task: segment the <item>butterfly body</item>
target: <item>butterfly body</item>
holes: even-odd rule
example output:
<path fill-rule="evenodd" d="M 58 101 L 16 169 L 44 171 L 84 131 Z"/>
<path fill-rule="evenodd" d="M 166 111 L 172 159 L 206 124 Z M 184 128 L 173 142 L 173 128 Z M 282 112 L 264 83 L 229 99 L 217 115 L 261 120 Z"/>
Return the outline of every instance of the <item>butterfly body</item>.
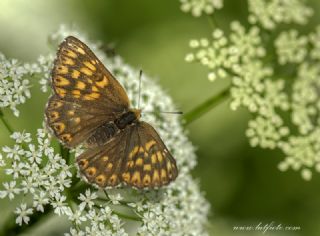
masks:
<path fill-rule="evenodd" d="M 81 175 L 90 183 L 95 184 L 102 188 L 109 186 L 115 186 L 122 183 L 139 188 L 149 188 L 160 187 L 169 183 L 177 177 L 178 172 L 175 160 L 153 127 L 144 121 L 140 121 L 141 110 L 130 108 L 130 103 L 127 94 L 121 85 L 87 46 L 75 37 L 69 36 L 60 45 L 52 72 L 52 88 L 54 93 L 49 99 L 45 112 L 47 124 L 54 134 L 66 147 L 73 148 L 83 143 L 87 149 L 76 159 Z"/>
<path fill-rule="evenodd" d="M 109 122 L 106 123 L 97 128 L 93 134 L 86 140 L 86 143 L 88 147 L 93 147 L 97 145 L 102 145 L 109 141 L 114 135 L 120 132 L 128 126 L 133 125 L 138 122 L 141 114 L 141 111 L 137 109 L 132 109 L 128 111 L 126 111 L 113 121 Z"/>

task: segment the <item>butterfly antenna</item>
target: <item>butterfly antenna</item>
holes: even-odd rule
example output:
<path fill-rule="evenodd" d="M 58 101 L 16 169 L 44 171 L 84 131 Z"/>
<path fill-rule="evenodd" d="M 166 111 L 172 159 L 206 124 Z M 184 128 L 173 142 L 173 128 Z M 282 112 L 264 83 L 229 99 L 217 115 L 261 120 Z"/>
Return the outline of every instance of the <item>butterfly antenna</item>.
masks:
<path fill-rule="evenodd" d="M 138 109 L 140 109 L 140 105 L 141 93 L 141 88 L 142 74 L 142 70 L 140 70 L 139 73 L 139 92 L 138 97 L 139 95 L 138 100 Z"/>
<path fill-rule="evenodd" d="M 172 114 L 176 114 L 181 115 L 184 113 L 181 111 L 142 111 L 142 113 L 159 113 Z"/>

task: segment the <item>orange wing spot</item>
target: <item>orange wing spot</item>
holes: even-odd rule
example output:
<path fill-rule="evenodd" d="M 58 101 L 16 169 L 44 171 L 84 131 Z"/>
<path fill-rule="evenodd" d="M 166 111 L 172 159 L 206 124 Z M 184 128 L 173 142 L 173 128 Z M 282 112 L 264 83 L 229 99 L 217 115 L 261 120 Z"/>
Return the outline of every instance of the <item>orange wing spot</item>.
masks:
<path fill-rule="evenodd" d="M 138 158 L 135 163 L 136 166 L 142 166 L 143 164 L 143 159 L 142 158 Z"/>
<path fill-rule="evenodd" d="M 108 163 L 107 166 L 107 170 L 111 171 L 110 170 L 112 169 L 113 165 L 112 163 Z"/>
<path fill-rule="evenodd" d="M 131 182 L 136 185 L 140 185 L 141 181 L 140 171 L 139 173 L 139 171 L 135 171 L 132 177 Z"/>
<path fill-rule="evenodd" d="M 125 182 L 129 182 L 130 178 L 130 173 L 128 172 L 125 173 L 124 174 L 123 172 L 122 177 Z"/>
<path fill-rule="evenodd" d="M 77 58 L 77 54 L 74 52 L 70 50 L 67 50 L 66 55 L 72 58 Z"/>
<path fill-rule="evenodd" d="M 61 88 L 56 87 L 55 90 L 58 96 L 59 95 L 61 97 L 65 97 L 66 93 L 66 90 Z"/>
<path fill-rule="evenodd" d="M 152 164 L 156 164 L 157 163 L 157 159 L 156 154 L 152 154 L 151 159 Z"/>
<path fill-rule="evenodd" d="M 167 181 L 167 173 L 165 169 L 161 169 L 161 179 L 165 184 Z"/>
<path fill-rule="evenodd" d="M 90 69 L 90 70 L 95 71 L 96 71 L 96 67 L 92 64 L 90 62 L 86 61 L 87 62 L 82 63 Z"/>
<path fill-rule="evenodd" d="M 54 130 L 58 133 L 56 134 L 61 134 L 65 129 L 65 124 L 61 122 L 57 122 L 59 123 L 54 123 L 53 126 Z"/>
<path fill-rule="evenodd" d="M 98 92 L 99 91 L 97 87 L 96 86 L 92 86 L 91 88 L 93 92 Z"/>
<path fill-rule="evenodd" d="M 147 142 L 145 146 L 147 151 L 149 151 L 151 147 L 155 145 L 157 143 L 153 140 L 152 140 L 148 142 Z"/>
<path fill-rule="evenodd" d="M 81 118 L 80 117 L 76 117 L 71 120 L 76 124 L 79 124 L 81 120 Z"/>
<path fill-rule="evenodd" d="M 85 51 L 81 48 L 79 47 L 78 46 L 76 50 L 78 50 L 76 51 L 83 55 L 85 55 Z"/>
<path fill-rule="evenodd" d="M 91 63 L 95 65 L 96 64 L 98 63 L 94 60 L 91 60 Z"/>
<path fill-rule="evenodd" d="M 144 186 L 148 186 L 150 183 L 151 182 L 151 178 L 149 174 L 146 174 L 143 178 L 143 184 Z"/>
<path fill-rule="evenodd" d="M 88 165 L 89 161 L 88 163 L 88 160 L 84 159 L 81 159 L 78 163 L 78 164 L 81 169 L 85 169 Z"/>
<path fill-rule="evenodd" d="M 70 59 L 72 58 L 64 57 L 63 62 L 63 64 L 70 65 L 74 65 L 75 64 L 74 60 Z"/>
<path fill-rule="evenodd" d="M 63 103 L 58 101 L 54 101 L 55 102 L 51 102 L 49 105 L 50 107 L 56 109 L 62 106 L 63 104 Z"/>
<path fill-rule="evenodd" d="M 106 162 L 109 160 L 109 157 L 107 156 L 103 156 L 102 159 L 105 163 Z"/>
<path fill-rule="evenodd" d="M 132 151 L 131 151 L 129 155 L 129 159 L 133 159 L 131 158 L 136 155 L 139 149 L 139 146 L 135 146 Z"/>
<path fill-rule="evenodd" d="M 66 142 L 70 142 L 72 139 L 71 135 L 69 134 L 65 134 L 61 135 L 61 137 L 62 141 Z"/>
<path fill-rule="evenodd" d="M 90 167 L 84 171 L 86 172 L 86 173 L 88 177 L 94 177 L 92 176 L 96 175 L 97 169 L 94 167 Z"/>
<path fill-rule="evenodd" d="M 71 110 L 67 111 L 67 113 L 69 116 L 73 116 L 75 113 L 75 111 L 74 110 Z"/>
<path fill-rule="evenodd" d="M 151 171 L 151 164 L 145 164 L 143 168 L 144 171 Z"/>
<path fill-rule="evenodd" d="M 81 94 L 80 90 L 72 90 L 72 95 L 76 98 L 80 98 Z"/>
<path fill-rule="evenodd" d="M 117 175 L 115 174 L 114 174 L 109 178 L 108 183 L 111 185 L 115 185 L 117 179 Z"/>
<path fill-rule="evenodd" d="M 56 68 L 56 72 L 59 74 L 67 74 L 68 72 L 68 67 L 66 66 L 61 65 Z"/>
<path fill-rule="evenodd" d="M 167 169 L 169 172 L 172 168 L 171 162 L 169 161 L 167 161 Z"/>
<path fill-rule="evenodd" d="M 84 73 L 85 75 L 92 76 L 93 74 L 93 72 L 89 69 L 86 67 L 82 67 L 80 70 L 80 72 Z"/>
<path fill-rule="evenodd" d="M 140 153 L 144 153 L 145 152 L 143 147 L 140 147 L 139 150 Z"/>
<path fill-rule="evenodd" d="M 76 88 L 82 90 L 84 90 L 86 88 L 86 84 L 84 82 L 80 81 L 79 80 L 76 84 Z"/>
<path fill-rule="evenodd" d="M 127 164 L 127 168 L 132 168 L 134 165 L 134 161 L 130 160 L 132 161 L 128 161 Z"/>
<path fill-rule="evenodd" d="M 160 151 L 159 150 L 156 154 L 158 158 L 158 161 L 161 163 L 163 161 L 163 157 Z"/>
<path fill-rule="evenodd" d="M 80 75 L 80 72 L 77 70 L 73 70 L 72 74 L 71 75 L 72 78 L 74 79 L 78 79 Z"/>
<path fill-rule="evenodd" d="M 159 184 L 160 183 L 160 179 L 159 172 L 158 170 L 154 170 L 152 179 L 155 184 Z"/>
<path fill-rule="evenodd" d="M 97 81 L 96 84 L 98 87 L 103 88 L 107 86 L 108 84 L 108 80 L 106 76 L 105 75 L 101 81 Z"/>
<path fill-rule="evenodd" d="M 83 96 L 83 99 L 86 100 L 95 100 L 99 98 L 100 96 L 100 94 L 98 93 L 93 93 L 95 92 L 88 94 L 87 94 Z"/>
<path fill-rule="evenodd" d="M 59 113 L 55 111 L 53 111 L 49 113 L 50 122 L 51 120 L 52 122 L 58 119 L 59 117 Z"/>
<path fill-rule="evenodd" d="M 106 176 L 102 174 L 98 175 L 95 179 L 96 183 L 101 186 L 102 185 L 104 185 L 106 181 Z"/>
<path fill-rule="evenodd" d="M 60 86 L 66 86 L 70 84 L 70 81 L 67 79 L 63 77 L 59 76 L 55 77 L 54 76 L 54 81 L 55 85 Z"/>

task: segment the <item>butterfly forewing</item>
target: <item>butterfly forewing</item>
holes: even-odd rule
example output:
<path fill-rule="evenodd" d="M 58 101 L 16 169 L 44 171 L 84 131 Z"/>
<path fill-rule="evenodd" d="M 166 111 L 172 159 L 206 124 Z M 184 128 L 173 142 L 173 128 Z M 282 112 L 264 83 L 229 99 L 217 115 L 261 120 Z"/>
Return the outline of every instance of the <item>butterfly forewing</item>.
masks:
<path fill-rule="evenodd" d="M 56 136 L 69 147 L 73 147 L 86 140 L 95 129 L 100 126 L 109 121 L 113 121 L 117 115 L 128 109 L 129 101 L 124 89 L 87 46 L 79 40 L 69 35 L 61 44 L 59 48 L 52 73 L 52 86 L 55 93 L 49 100 L 46 111 L 47 124 L 53 131 Z"/>

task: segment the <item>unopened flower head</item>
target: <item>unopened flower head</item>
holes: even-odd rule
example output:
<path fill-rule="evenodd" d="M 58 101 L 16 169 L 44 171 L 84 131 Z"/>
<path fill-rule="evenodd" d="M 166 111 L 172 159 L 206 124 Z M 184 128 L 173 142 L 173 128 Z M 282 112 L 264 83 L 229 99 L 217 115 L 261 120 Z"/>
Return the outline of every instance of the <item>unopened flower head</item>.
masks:
<path fill-rule="evenodd" d="M 181 10 L 184 12 L 191 12 L 191 13 L 194 17 L 198 17 L 202 15 L 203 13 L 208 14 L 208 15 L 213 13 L 215 9 L 221 9 L 223 6 L 223 0 L 180 0 L 181 4 Z"/>

